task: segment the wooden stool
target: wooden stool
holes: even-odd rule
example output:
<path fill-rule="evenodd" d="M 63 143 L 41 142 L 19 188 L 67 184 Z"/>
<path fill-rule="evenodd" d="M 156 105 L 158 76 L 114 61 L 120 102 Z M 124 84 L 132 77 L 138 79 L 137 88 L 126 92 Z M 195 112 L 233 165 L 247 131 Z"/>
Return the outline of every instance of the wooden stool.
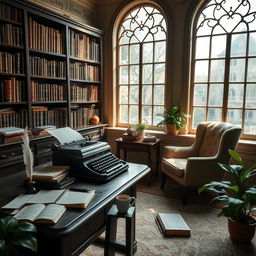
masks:
<path fill-rule="evenodd" d="M 136 251 L 137 247 L 137 243 L 135 240 L 135 207 L 130 207 L 127 212 L 126 214 L 120 214 L 117 209 L 116 205 L 113 205 L 109 211 L 107 215 L 106 227 L 105 246 L 104 255 L 107 256 L 111 256 L 115 255 L 115 248 L 124 251 L 126 256 L 132 256 Z M 126 232 L 126 243 L 122 242 L 116 241 L 117 223 L 118 218 L 125 218 L 126 224 L 126 228 L 125 226 Z"/>

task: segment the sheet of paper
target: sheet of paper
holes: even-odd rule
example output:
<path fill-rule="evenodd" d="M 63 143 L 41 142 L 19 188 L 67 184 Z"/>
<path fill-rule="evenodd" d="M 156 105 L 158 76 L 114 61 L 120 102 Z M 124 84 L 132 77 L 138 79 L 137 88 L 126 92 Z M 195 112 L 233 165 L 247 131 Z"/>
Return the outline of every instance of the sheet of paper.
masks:
<path fill-rule="evenodd" d="M 63 145 L 63 144 L 67 144 L 84 139 L 82 135 L 78 132 L 74 130 L 69 127 L 63 127 L 65 128 L 61 128 L 53 130 L 48 130 L 48 134 L 49 133 L 53 136 Z"/>
<path fill-rule="evenodd" d="M 19 209 L 24 205 L 25 205 L 28 200 L 34 196 L 33 194 L 21 194 L 7 204 L 2 207 L 2 209 Z"/>
<path fill-rule="evenodd" d="M 65 190 L 41 190 L 26 202 L 28 203 L 26 204 L 46 204 L 55 203 L 56 201 Z"/>

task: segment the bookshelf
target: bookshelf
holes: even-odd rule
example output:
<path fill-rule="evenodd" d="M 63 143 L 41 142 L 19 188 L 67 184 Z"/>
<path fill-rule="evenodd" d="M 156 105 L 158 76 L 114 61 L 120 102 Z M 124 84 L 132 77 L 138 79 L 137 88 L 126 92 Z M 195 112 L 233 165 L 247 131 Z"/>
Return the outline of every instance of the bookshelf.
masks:
<path fill-rule="evenodd" d="M 81 132 L 94 131 L 100 135 L 104 125 L 94 126 L 89 126 L 89 117 L 95 113 L 102 119 L 102 94 L 103 90 L 102 77 L 102 31 L 51 11 L 28 1 L 16 0 L 8 2 L 0 0 L 0 128 L 14 126 L 23 128 L 27 126 L 33 131 L 37 126 L 52 125 L 59 127 L 69 126 Z M 9 145 L 0 145 L 2 149 Z M 1 154 L 0 156 L 0 167 L 1 165 Z"/>

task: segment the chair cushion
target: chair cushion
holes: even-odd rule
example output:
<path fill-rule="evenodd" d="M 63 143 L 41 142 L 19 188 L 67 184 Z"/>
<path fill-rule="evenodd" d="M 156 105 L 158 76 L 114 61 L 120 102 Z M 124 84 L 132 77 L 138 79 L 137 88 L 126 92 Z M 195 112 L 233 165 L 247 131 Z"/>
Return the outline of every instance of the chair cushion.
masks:
<path fill-rule="evenodd" d="M 170 171 L 174 173 L 178 176 L 180 177 L 184 176 L 184 174 L 186 167 L 187 163 L 187 159 L 179 158 L 172 158 L 166 159 L 168 158 L 163 158 L 162 160 L 162 164 Z"/>
<path fill-rule="evenodd" d="M 200 157 L 209 157 L 214 156 L 217 154 L 221 139 L 222 136 L 224 132 L 232 126 L 232 125 L 228 123 L 218 122 L 214 122 L 210 124 L 209 124 L 204 135 L 204 137 L 198 153 L 199 158 Z"/>

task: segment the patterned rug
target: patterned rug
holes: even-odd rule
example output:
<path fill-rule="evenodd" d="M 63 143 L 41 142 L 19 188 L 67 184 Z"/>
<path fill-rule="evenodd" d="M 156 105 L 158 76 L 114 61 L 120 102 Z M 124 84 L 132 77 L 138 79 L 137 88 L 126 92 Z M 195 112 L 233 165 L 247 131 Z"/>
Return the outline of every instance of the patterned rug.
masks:
<path fill-rule="evenodd" d="M 217 217 L 217 213 L 221 210 L 190 203 L 184 206 L 180 201 L 174 199 L 138 192 L 137 196 L 136 229 L 136 238 L 138 245 L 136 256 L 256 256 L 256 235 L 251 244 L 235 244 L 230 240 L 227 228 L 227 219 L 224 217 Z M 155 221 L 155 217 L 158 212 L 169 213 L 180 213 L 188 224 L 191 230 L 191 237 L 164 237 L 160 232 Z M 91 245 L 79 256 L 100 256 L 104 255 L 104 248 L 99 245 Z M 124 241 L 124 224 L 121 220 L 118 224 L 118 240 Z M 120 253 L 116 253 L 116 255 L 125 255 Z"/>

